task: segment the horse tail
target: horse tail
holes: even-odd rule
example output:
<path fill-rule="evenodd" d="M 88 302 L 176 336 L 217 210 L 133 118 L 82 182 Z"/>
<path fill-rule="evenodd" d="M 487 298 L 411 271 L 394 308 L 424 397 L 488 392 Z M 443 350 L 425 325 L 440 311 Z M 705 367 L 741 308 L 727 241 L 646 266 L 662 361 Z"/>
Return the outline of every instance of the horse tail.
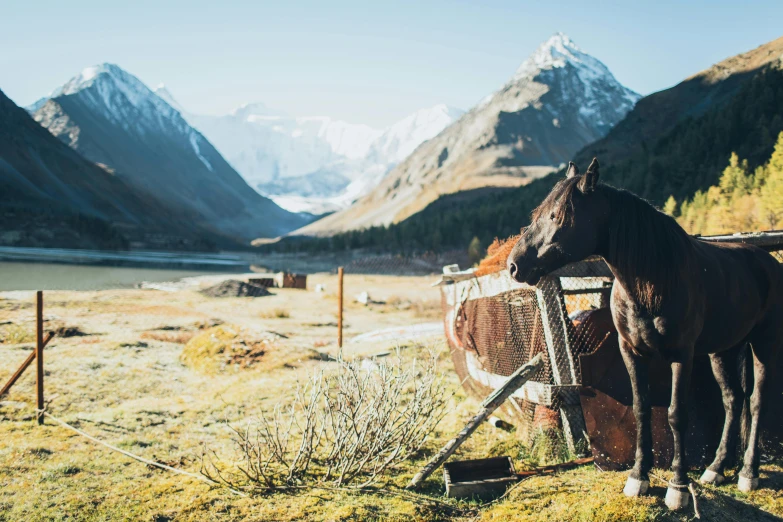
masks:
<path fill-rule="evenodd" d="M 750 399 L 752 393 L 753 381 L 753 359 L 750 352 L 751 348 L 749 344 L 746 343 L 739 352 L 738 359 L 738 364 L 740 375 L 741 388 L 743 393 L 742 408 L 740 419 L 740 442 L 739 447 L 738 462 L 742 462 L 742 456 L 747 448 L 750 435 L 751 422 Z"/>

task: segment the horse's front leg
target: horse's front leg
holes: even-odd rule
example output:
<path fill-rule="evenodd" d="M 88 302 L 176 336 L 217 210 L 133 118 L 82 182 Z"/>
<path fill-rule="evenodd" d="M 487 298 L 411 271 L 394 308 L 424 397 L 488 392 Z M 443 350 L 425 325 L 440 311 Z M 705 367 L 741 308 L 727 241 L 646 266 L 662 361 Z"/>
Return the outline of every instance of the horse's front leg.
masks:
<path fill-rule="evenodd" d="M 646 360 L 632 353 L 630 346 L 621 339 L 620 344 L 621 352 L 631 381 L 633 397 L 633 407 L 636 423 L 636 445 L 635 464 L 630 474 L 623 491 L 628 497 L 634 497 L 645 494 L 649 486 L 649 472 L 653 463 L 651 426 L 651 404 L 649 390 L 648 364 Z"/>
<path fill-rule="evenodd" d="M 671 401 L 668 413 L 668 418 L 673 437 L 674 453 L 672 465 L 673 476 L 668 486 L 665 500 L 666 506 L 673 510 L 682 509 L 688 505 L 689 494 L 688 490 L 689 480 L 687 474 L 687 465 L 685 449 L 685 441 L 688 425 L 688 399 L 692 365 L 692 349 L 679 361 L 671 362 L 672 378 L 672 388 Z"/>

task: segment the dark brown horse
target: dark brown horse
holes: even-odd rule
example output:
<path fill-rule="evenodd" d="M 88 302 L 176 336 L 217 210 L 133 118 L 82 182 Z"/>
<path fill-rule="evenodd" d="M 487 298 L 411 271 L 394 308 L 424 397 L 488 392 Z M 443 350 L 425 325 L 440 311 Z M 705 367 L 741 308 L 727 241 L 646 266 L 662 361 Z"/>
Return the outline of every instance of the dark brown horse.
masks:
<path fill-rule="evenodd" d="M 623 491 L 630 497 L 645 494 L 649 484 L 648 474 L 653 462 L 651 434 L 651 409 L 648 378 L 648 360 L 661 357 L 672 366 L 672 391 L 668 418 L 674 441 L 673 476 L 666 494 L 666 506 L 675 510 L 688 504 L 685 446 L 688 391 L 694 355 L 708 354 L 724 400 L 725 423 L 716 457 L 701 477 L 701 482 L 720 483 L 729 457 L 736 449 L 744 396 L 736 355 L 749 343 L 751 347 L 753 378 L 746 451 L 737 486 L 745 492 L 758 487 L 760 417 L 765 405 L 765 386 L 783 339 L 783 269 L 769 253 L 752 246 L 703 242 L 689 236 L 674 220 L 632 193 L 598 183 L 599 167 L 595 158 L 583 176 L 571 162 L 565 179 L 560 181 L 532 215 L 532 222 L 512 250 L 507 263 L 512 278 L 534 286 L 541 277 L 567 264 L 594 255 L 602 255 L 615 277 L 611 298 L 612 317 L 620 337 L 620 348 L 632 382 L 637 435 L 635 463 Z"/>

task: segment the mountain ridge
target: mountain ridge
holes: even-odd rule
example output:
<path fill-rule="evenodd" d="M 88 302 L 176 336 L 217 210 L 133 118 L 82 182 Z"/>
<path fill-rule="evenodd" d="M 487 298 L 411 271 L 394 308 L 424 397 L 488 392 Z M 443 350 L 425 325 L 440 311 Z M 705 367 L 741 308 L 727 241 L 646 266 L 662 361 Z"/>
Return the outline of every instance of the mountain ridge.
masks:
<path fill-rule="evenodd" d="M 318 214 L 343 208 L 375 186 L 389 169 L 401 161 L 421 143 L 433 137 L 462 114 L 461 110 L 441 104 L 421 109 L 382 129 L 323 116 L 292 116 L 259 103 L 248 103 L 223 116 L 200 115 L 183 110 L 164 85 L 159 94 L 179 110 L 194 127 L 202 131 L 251 186 L 289 210 L 310 212 Z M 321 187 L 319 194 L 313 191 L 313 187 Z"/>
<path fill-rule="evenodd" d="M 65 143 L 91 161 L 109 166 L 124 181 L 151 194 L 175 211 L 191 216 L 204 227 L 244 243 L 259 237 L 276 237 L 307 221 L 305 217 L 287 212 L 251 189 L 201 133 L 191 127 L 178 111 L 153 92 L 134 76 L 112 63 L 87 68 L 53 92 L 53 96 L 39 106 L 32 117 Z"/>

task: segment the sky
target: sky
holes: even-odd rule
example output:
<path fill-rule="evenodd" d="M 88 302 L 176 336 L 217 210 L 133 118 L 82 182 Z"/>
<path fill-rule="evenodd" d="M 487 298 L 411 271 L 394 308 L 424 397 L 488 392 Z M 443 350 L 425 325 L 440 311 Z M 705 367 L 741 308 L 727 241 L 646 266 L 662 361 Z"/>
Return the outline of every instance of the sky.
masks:
<path fill-rule="evenodd" d="M 505 83 L 523 60 L 554 32 L 563 31 L 581 48 L 606 64 L 620 82 L 644 95 L 666 88 L 718 61 L 783 36 L 783 0 L 604 1 L 493 1 L 397 0 L 393 2 L 324 0 L 232 1 L 82 1 L 0 0 L 0 89 L 19 105 L 29 105 L 89 66 L 104 62 L 116 63 L 153 88 L 162 82 L 187 111 L 203 114 L 224 114 L 245 103 L 258 102 L 297 116 L 326 116 L 382 128 L 419 109 L 442 102 L 466 110 Z"/>

